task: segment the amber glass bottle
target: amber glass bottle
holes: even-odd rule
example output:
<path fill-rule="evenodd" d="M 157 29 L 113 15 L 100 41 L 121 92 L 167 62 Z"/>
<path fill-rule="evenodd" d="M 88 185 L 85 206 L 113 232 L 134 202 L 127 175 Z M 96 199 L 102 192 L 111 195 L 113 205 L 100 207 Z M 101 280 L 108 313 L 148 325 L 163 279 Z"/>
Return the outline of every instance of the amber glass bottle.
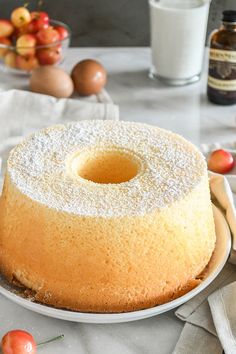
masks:
<path fill-rule="evenodd" d="M 209 100 L 216 104 L 227 105 L 236 104 L 236 11 L 230 10 L 223 12 L 222 26 L 212 34 L 210 42 L 210 55 L 209 66 L 208 85 L 207 92 Z"/>

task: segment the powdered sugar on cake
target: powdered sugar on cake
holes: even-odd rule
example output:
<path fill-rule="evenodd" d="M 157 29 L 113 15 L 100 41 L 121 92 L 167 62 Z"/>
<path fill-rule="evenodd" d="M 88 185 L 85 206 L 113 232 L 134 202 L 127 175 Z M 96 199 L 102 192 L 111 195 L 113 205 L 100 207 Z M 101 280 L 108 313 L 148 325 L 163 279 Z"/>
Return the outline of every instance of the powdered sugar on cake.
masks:
<path fill-rule="evenodd" d="M 8 172 L 12 181 L 21 192 L 36 201 L 51 208 L 83 216 L 120 217 L 128 215 L 142 215 L 167 206 L 182 198 L 198 185 L 202 177 L 206 172 L 206 165 L 203 156 L 193 145 L 181 137 L 165 130 L 139 123 L 108 121 L 100 121 L 85 121 L 54 126 L 32 135 L 14 148 L 11 153 L 8 162 Z M 128 182 L 117 184 L 101 184 L 75 179 L 68 175 L 66 168 L 66 161 L 69 155 L 76 151 L 98 146 L 103 149 L 113 146 L 132 151 L 140 158 L 144 167 L 142 172 Z"/>

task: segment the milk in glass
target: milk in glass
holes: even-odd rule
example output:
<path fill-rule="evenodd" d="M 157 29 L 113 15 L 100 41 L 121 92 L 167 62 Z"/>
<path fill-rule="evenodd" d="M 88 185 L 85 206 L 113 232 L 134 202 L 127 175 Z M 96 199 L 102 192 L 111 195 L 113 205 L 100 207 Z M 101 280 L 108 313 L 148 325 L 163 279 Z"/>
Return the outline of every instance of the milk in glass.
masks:
<path fill-rule="evenodd" d="M 209 1 L 203 0 L 163 0 L 157 1 L 153 0 L 149 0 L 150 7 L 151 25 L 152 68 L 151 73 L 153 77 L 158 77 L 171 84 L 185 84 L 199 80 L 202 67 L 206 36 L 206 32 L 209 9 Z"/>

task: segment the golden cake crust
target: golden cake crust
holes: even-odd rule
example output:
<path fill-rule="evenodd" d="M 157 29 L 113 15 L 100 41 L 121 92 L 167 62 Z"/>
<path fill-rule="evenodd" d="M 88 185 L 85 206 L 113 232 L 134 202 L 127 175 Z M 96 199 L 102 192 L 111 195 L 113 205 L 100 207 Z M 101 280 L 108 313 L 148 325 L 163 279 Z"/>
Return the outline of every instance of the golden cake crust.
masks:
<path fill-rule="evenodd" d="M 0 202 L 0 266 L 3 273 L 11 281 L 15 279 L 35 292 L 35 299 L 59 307 L 91 312 L 120 312 L 141 309 L 164 303 L 183 294 L 200 283 L 198 277 L 209 261 L 215 245 L 215 234 L 205 161 L 195 147 L 180 137 L 160 129 L 136 123 L 112 122 L 95 121 L 76 123 L 65 126 L 58 126 L 43 131 L 29 138 L 13 150 L 9 158 L 3 193 Z M 73 176 L 73 160 L 78 168 L 76 151 L 84 151 L 94 149 L 93 154 L 99 150 L 114 151 L 123 159 L 123 155 L 136 159 L 138 170 L 137 175 L 128 182 L 118 183 L 97 183 Z M 64 147 L 63 135 L 72 143 Z M 80 167 L 80 173 L 86 177 L 88 172 Z M 86 154 L 84 160 L 89 161 Z"/>

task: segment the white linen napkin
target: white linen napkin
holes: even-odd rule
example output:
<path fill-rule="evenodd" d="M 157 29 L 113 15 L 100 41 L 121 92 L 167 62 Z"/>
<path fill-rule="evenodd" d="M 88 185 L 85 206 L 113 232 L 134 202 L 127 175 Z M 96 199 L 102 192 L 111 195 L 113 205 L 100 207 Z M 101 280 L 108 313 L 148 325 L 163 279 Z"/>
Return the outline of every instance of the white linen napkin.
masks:
<path fill-rule="evenodd" d="M 236 269 L 234 264 L 236 264 L 236 213 L 234 205 L 233 196 L 228 183 L 224 176 L 209 172 L 210 182 L 210 186 L 212 197 L 225 212 L 225 216 L 231 231 L 233 240 L 231 254 L 228 262 L 222 271 L 214 281 L 202 292 L 182 306 L 176 312 L 176 316 L 180 319 L 186 322 L 173 354 L 222 354 L 223 348 L 226 354 L 236 354 Z"/>
<path fill-rule="evenodd" d="M 50 125 L 72 121 L 93 119 L 112 120 L 119 120 L 119 107 L 113 103 L 111 98 L 107 92 L 103 89 L 96 97 L 95 95 L 88 98 L 58 99 L 50 96 L 34 93 L 27 91 L 13 89 L 11 90 L 0 92 L 0 192 L 1 190 L 1 164 L 3 165 L 2 174 L 4 170 L 4 165 L 8 155 L 9 151 L 27 135 L 37 130 Z"/>
<path fill-rule="evenodd" d="M 106 91 L 101 92 L 97 98 L 97 102 L 91 102 L 84 99 L 58 99 L 51 96 L 34 93 L 20 90 L 8 90 L 10 91 L 0 92 L 0 121 L 2 126 L 5 123 L 25 124 L 39 126 L 54 124 L 59 122 L 92 119 L 104 119 L 119 120 L 119 110 L 118 106 L 112 103 L 110 97 Z"/>
<path fill-rule="evenodd" d="M 214 173 L 209 171 L 209 177 L 210 189 L 213 202 L 217 203 L 220 207 L 224 210 L 226 219 L 230 228 L 232 235 L 232 248 L 230 256 L 230 262 L 236 265 L 236 208 L 235 210 L 233 195 L 229 183 L 225 177 L 219 174 Z"/>
<path fill-rule="evenodd" d="M 223 288 L 218 290 L 209 296 L 208 300 L 217 334 L 220 341 L 224 350 L 225 354 L 236 354 L 236 300 L 236 282 L 234 282 Z"/>

